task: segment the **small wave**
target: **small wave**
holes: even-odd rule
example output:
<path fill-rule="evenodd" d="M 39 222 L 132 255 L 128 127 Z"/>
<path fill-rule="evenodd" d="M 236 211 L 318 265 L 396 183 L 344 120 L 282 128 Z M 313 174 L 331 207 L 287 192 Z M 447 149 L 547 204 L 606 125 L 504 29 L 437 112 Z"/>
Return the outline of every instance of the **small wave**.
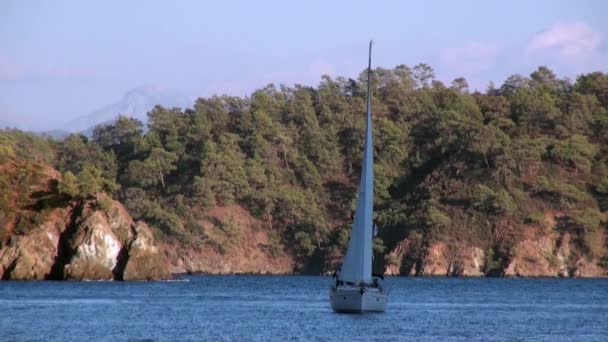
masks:
<path fill-rule="evenodd" d="M 30 305 L 34 304 L 41 305 L 56 305 L 91 304 L 112 304 L 120 301 L 115 299 L 101 298 L 93 298 L 89 299 L 83 298 L 63 298 L 61 299 L 30 299 L 8 300 L 0 300 L 0 304 L 1 303 L 9 305 L 9 304 Z"/>
<path fill-rule="evenodd" d="M 157 280 L 157 282 L 190 282 L 190 279 L 167 279 L 165 280 Z"/>

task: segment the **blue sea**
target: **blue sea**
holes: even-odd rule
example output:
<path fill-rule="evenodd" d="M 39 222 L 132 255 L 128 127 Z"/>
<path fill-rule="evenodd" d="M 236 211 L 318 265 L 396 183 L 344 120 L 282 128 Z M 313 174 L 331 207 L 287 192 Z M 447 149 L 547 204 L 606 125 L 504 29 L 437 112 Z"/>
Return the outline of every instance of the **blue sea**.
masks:
<path fill-rule="evenodd" d="M 271 341 L 551 341 L 608 341 L 608 279 L 516 279 L 494 278 L 465 279 L 457 278 L 387 278 L 386 283 L 390 289 L 388 312 L 364 314 L 337 314 L 332 311 L 328 302 L 329 277 L 299 276 L 220 276 L 192 275 L 172 281 L 144 282 L 0 282 L 0 341 Z"/>

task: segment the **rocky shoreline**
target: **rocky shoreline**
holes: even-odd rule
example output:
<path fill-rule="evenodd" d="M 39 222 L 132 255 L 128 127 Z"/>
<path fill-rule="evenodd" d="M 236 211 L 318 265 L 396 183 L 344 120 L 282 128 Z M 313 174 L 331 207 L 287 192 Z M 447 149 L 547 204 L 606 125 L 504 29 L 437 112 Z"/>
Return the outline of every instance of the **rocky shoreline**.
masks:
<path fill-rule="evenodd" d="M 607 271 L 599 265 L 599 259 L 590 259 L 573 252 L 570 247 L 570 237 L 569 233 L 561 234 L 554 233 L 536 239 L 527 239 L 520 242 L 516 245 L 518 254 L 507 260 L 494 261 L 479 247 L 462 246 L 458 247 L 450 246 L 443 242 L 434 243 L 429 248 L 424 257 L 416 259 L 409 254 L 409 241 L 405 240 L 390 254 L 388 259 L 394 261 L 385 267 L 385 275 L 404 276 L 414 276 L 481 277 L 558 277 L 563 278 L 572 277 L 595 278 L 608 276 Z M 495 262 L 493 267 L 487 266 Z"/>
<path fill-rule="evenodd" d="M 13 235 L 0 250 L 0 278 L 6 280 L 139 280 L 166 279 L 170 277 L 169 266 L 156 246 L 152 232 L 146 224 L 140 221 L 134 222 L 122 205 L 103 194 L 99 194 L 97 198 L 81 202 L 72 202 L 68 208 L 55 208 L 45 222 L 24 235 Z"/>
<path fill-rule="evenodd" d="M 104 194 L 98 194 L 96 198 L 72 202 L 66 207 L 53 209 L 44 222 L 25 234 L 12 236 L 0 247 L 0 278 L 4 280 L 147 280 L 168 279 L 177 274 L 201 273 L 208 274 L 296 274 L 294 261 L 285 253 L 273 256 L 262 248 L 269 242 L 266 232 L 255 229 L 255 219 L 240 207 L 216 209 L 209 214 L 218 220 L 224 220 L 226 215 L 238 218 L 234 223 L 238 226 L 241 236 L 229 252 L 219 252 L 211 248 L 196 248 L 155 241 L 152 231 L 143 221 L 134 221 L 122 205 Z M 386 256 L 385 274 L 395 276 L 438 276 L 471 277 L 497 276 L 512 277 L 607 277 L 606 270 L 598 265 L 600 260 L 589 260 L 574 248 L 569 234 L 549 230 L 532 236 L 519 242 L 515 247 L 517 254 L 508 260 L 495 260 L 482 249 L 474 246 L 455 246 L 437 242 L 428 247 L 422 257 L 416 257 L 410 242 L 406 239 Z"/>

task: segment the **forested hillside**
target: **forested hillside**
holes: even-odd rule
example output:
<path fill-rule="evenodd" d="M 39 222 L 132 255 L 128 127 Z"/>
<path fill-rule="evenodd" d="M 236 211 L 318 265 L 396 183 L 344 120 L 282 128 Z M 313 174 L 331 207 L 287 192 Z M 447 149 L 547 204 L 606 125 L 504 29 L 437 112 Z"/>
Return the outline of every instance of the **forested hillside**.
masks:
<path fill-rule="evenodd" d="M 160 240 L 168 244 L 230 255 L 241 238 L 239 225 L 229 220 L 214 223 L 217 230 L 204 226 L 212 209 L 242 207 L 257 221 L 255 229 L 268 233 L 268 243 L 258 246 L 268 255 L 289 254 L 295 261 L 295 271 L 316 273 L 334 269 L 347 243 L 362 158 L 365 104 L 365 77 L 354 79 L 324 77 L 318 87 L 269 85 L 246 98 L 223 96 L 200 98 L 188 109 L 157 107 L 149 113 L 147 126 L 138 120 L 119 116 L 115 123 L 97 127 L 91 138 L 74 134 L 59 142 L 15 131 L 0 131 L 0 152 L 3 171 L 0 175 L 0 237 L 7 242 L 13 234 L 22 234 L 44 220 L 49 207 L 80 200 L 104 191 L 122 203 L 133 217 L 149 224 Z M 513 75 L 497 88 L 491 84 L 485 92 L 469 92 L 465 78 L 455 79 L 449 86 L 435 80 L 431 66 L 420 64 L 412 68 L 402 64 L 392 69 L 375 68 L 372 81 L 375 164 L 375 214 L 380 233 L 374 243 L 376 267 L 396 266 L 402 273 L 421 274 L 422 261 L 439 242 L 447 251 L 475 247 L 483 252 L 483 273 L 502 274 L 512 258 L 523 251 L 520 242 L 544 234 L 556 234 L 562 242 L 567 233 L 571 262 L 584 259 L 606 269 L 608 265 L 606 233 L 608 206 L 608 74 L 597 72 L 579 76 L 575 81 L 559 78 L 547 67 L 540 67 L 528 77 Z M 34 193 L 32 186 L 42 165 L 49 165 L 61 172 L 61 179 L 48 190 L 54 194 L 25 211 L 19 209 Z M 555 263 L 553 253 L 542 262 Z"/>

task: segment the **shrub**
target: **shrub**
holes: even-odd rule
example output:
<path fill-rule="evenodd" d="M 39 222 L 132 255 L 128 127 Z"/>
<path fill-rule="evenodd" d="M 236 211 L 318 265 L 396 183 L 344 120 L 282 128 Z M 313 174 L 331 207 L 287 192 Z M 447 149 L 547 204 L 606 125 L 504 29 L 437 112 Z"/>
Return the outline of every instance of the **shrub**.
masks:
<path fill-rule="evenodd" d="M 474 208 L 483 212 L 489 212 L 493 211 L 493 206 L 492 204 L 496 195 L 494 191 L 490 188 L 482 184 L 478 184 L 474 186 L 470 196 L 471 203 Z"/>
<path fill-rule="evenodd" d="M 593 208 L 587 208 L 579 210 L 574 210 L 571 215 L 574 222 L 581 226 L 584 232 L 591 232 L 596 231 L 601 222 L 603 215 L 597 210 Z"/>
<path fill-rule="evenodd" d="M 23 214 L 17 217 L 16 223 L 13 232 L 18 235 L 25 235 L 43 224 L 45 220 L 48 215 L 47 209 L 42 211 L 36 212 L 33 215 L 29 216 Z"/>
<path fill-rule="evenodd" d="M 101 197 L 97 202 L 99 208 L 108 214 L 111 214 L 116 209 L 113 204 L 113 200 L 109 197 Z"/>
<path fill-rule="evenodd" d="M 535 212 L 531 213 L 525 218 L 524 223 L 544 226 L 545 222 L 545 215 L 541 212 Z"/>
<path fill-rule="evenodd" d="M 509 215 L 515 210 L 517 209 L 517 206 L 508 192 L 504 190 L 500 190 L 495 197 L 492 202 L 492 206 L 493 210 L 497 213 Z"/>
<path fill-rule="evenodd" d="M 184 232 L 184 227 L 179 217 L 172 213 L 165 210 L 157 203 L 151 202 L 147 212 L 144 215 L 147 220 L 157 227 L 162 231 L 164 235 L 171 237 L 179 238 L 183 238 Z"/>
<path fill-rule="evenodd" d="M 428 209 L 427 224 L 430 226 L 441 226 L 446 227 L 450 225 L 451 221 L 450 217 L 437 208 L 433 206 Z"/>
<path fill-rule="evenodd" d="M 495 247 L 491 247 L 486 250 L 486 255 L 484 267 L 484 273 L 494 276 L 500 273 L 502 269 L 503 265 L 501 261 L 502 256 L 500 252 L 500 248 Z"/>
<path fill-rule="evenodd" d="M 558 265 L 558 259 L 557 255 L 553 254 L 553 253 L 548 251 L 544 253 L 545 258 L 548 262 L 551 268 L 552 267 L 557 267 Z"/>
<path fill-rule="evenodd" d="M 0 163 L 3 163 L 7 161 L 9 157 L 13 157 L 15 155 L 13 147 L 9 145 L 9 144 L 2 140 L 0 140 Z"/>
<path fill-rule="evenodd" d="M 608 269 L 608 254 L 599 259 L 598 265 L 604 268 L 604 269 Z"/>
<path fill-rule="evenodd" d="M 219 227 L 225 234 L 228 239 L 234 243 L 238 242 L 240 240 L 241 236 L 241 231 L 233 217 L 229 217 L 227 221 L 228 222 L 221 222 L 220 227 Z"/>
<path fill-rule="evenodd" d="M 71 198 L 74 198 L 80 195 L 79 187 L 77 177 L 70 171 L 68 171 L 63 174 L 63 176 L 59 183 L 58 187 L 58 191 L 60 194 L 64 194 Z"/>
<path fill-rule="evenodd" d="M 297 248 L 306 256 L 311 256 L 314 252 L 316 248 L 316 247 L 313 242 L 313 241 L 307 233 L 302 231 L 301 231 L 294 233 L 294 239 L 297 245 Z"/>
<path fill-rule="evenodd" d="M 268 250 L 271 256 L 273 257 L 277 257 L 282 254 L 284 246 L 281 243 L 280 238 L 273 234 L 273 235 L 270 236 L 269 241 L 269 246 Z"/>

